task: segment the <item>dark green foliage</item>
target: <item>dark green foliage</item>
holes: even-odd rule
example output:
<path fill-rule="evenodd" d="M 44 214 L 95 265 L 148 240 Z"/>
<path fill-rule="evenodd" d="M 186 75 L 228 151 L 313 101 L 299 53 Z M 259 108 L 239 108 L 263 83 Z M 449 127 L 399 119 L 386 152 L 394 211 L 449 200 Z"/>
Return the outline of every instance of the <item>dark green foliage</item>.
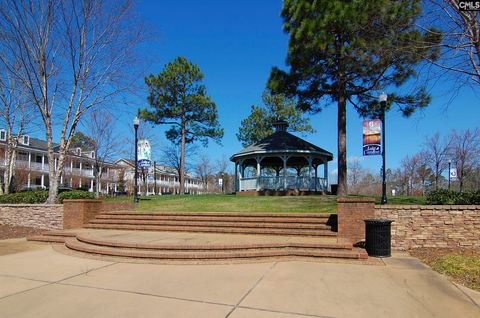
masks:
<path fill-rule="evenodd" d="M 424 87 L 412 87 L 406 96 L 391 92 L 416 76 L 415 67 L 427 57 L 434 61 L 438 55 L 438 49 L 432 49 L 440 40 L 439 33 L 423 33 L 416 28 L 415 21 L 421 11 L 419 0 L 403 0 L 399 1 L 383 0 L 355 1 L 333 0 L 285 0 L 281 14 L 284 20 L 284 29 L 289 35 L 289 47 L 287 59 L 288 71 L 273 67 L 267 86 L 275 93 L 282 93 L 297 99 L 297 107 L 304 111 L 319 112 L 326 105 L 336 102 L 338 106 L 338 159 L 339 195 L 346 195 L 346 103 L 350 103 L 362 117 L 377 117 L 379 111 L 378 94 L 383 90 L 388 91 L 387 111 L 395 102 L 405 116 L 409 116 L 417 109 L 428 105 L 430 98 Z"/>
<path fill-rule="evenodd" d="M 241 126 L 237 135 L 238 140 L 241 141 L 243 146 L 247 146 L 260 140 L 266 137 L 274 132 L 272 125 L 275 121 L 284 120 L 288 122 L 289 126 L 288 130 L 292 132 L 307 132 L 311 133 L 315 131 L 310 124 L 310 119 L 302 116 L 302 111 L 296 109 L 294 100 L 286 97 L 282 94 L 273 95 L 266 91 L 262 95 L 262 100 L 265 107 L 260 107 L 253 105 L 251 108 L 251 114 L 241 122 Z"/>
<path fill-rule="evenodd" d="M 427 204 L 434 205 L 480 205 L 480 191 L 462 192 L 457 192 L 452 190 L 444 189 L 437 189 L 427 194 Z"/>
<path fill-rule="evenodd" d="M 71 139 L 70 149 L 80 148 L 85 151 L 88 150 L 94 150 L 95 148 L 95 141 L 90 137 L 86 135 L 79 131 L 77 131 L 73 137 Z"/>
<path fill-rule="evenodd" d="M 185 136 L 185 142 L 188 143 L 198 140 L 206 144 L 209 138 L 219 142 L 223 136 L 223 131 L 220 127 L 216 105 L 213 101 L 207 94 L 205 85 L 201 84 L 204 76 L 201 72 L 198 66 L 192 63 L 183 57 L 178 57 L 172 62 L 166 65 L 163 71 L 156 76 L 152 75 L 146 77 L 145 81 L 149 89 L 148 101 L 153 110 L 143 109 L 140 110 L 140 117 L 145 120 L 154 124 L 168 124 L 173 126 L 166 133 L 167 138 L 173 142 L 180 143 L 183 129 Z"/>
<path fill-rule="evenodd" d="M 38 204 L 45 203 L 48 197 L 48 191 L 44 190 L 36 190 L 34 191 L 28 191 L 2 195 L 0 197 L 0 203 L 7 204 Z"/>
<path fill-rule="evenodd" d="M 94 199 L 95 197 L 95 193 L 78 190 L 74 190 L 74 191 L 63 192 L 58 195 L 57 199 L 59 203 L 63 203 L 64 198 L 65 199 Z"/>
<path fill-rule="evenodd" d="M 185 145 L 199 140 L 206 146 L 210 138 L 219 143 L 224 133 L 219 123 L 216 105 L 206 93 L 206 87 L 202 84 L 203 76 L 198 66 L 192 63 L 183 57 L 178 57 L 172 62 L 166 65 L 163 71 L 156 76 L 150 75 L 145 80 L 149 90 L 148 102 L 153 110 L 141 109 L 139 113 L 140 118 L 153 124 L 166 124 L 172 126 L 166 133 L 167 139 L 181 146 L 179 182 L 180 182 L 180 193 L 184 195 L 185 153 Z"/>

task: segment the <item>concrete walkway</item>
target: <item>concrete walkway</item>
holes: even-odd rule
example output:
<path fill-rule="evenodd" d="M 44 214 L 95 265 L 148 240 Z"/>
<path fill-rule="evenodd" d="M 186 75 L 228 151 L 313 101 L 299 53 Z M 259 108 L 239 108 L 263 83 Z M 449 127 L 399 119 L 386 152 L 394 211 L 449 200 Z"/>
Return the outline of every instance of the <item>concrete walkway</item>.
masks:
<path fill-rule="evenodd" d="M 480 317 L 480 298 L 478 293 L 456 286 L 415 259 L 403 254 L 395 254 L 392 258 L 384 259 L 384 265 L 364 265 L 336 263 L 302 262 L 298 261 L 228 265 L 163 265 L 119 263 L 78 258 L 58 253 L 49 244 L 27 243 L 22 240 L 0 241 L 0 275 L 0 317 L 19 317 L 86 317 L 90 318 L 127 317 L 224 317 L 239 318 L 243 317 L 274 318 L 333 317 Z"/>

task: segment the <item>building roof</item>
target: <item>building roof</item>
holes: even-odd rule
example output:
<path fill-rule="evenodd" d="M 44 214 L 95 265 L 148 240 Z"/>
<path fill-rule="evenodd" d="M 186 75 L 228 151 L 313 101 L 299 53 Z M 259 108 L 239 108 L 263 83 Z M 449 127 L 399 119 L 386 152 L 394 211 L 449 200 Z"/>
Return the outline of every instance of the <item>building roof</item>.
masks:
<path fill-rule="evenodd" d="M 280 130 L 253 144 L 246 147 L 232 156 L 229 160 L 233 161 L 237 158 L 256 154 L 273 153 L 302 154 L 312 154 L 326 157 L 328 161 L 333 160 L 333 154 L 294 135 L 285 131 Z"/>

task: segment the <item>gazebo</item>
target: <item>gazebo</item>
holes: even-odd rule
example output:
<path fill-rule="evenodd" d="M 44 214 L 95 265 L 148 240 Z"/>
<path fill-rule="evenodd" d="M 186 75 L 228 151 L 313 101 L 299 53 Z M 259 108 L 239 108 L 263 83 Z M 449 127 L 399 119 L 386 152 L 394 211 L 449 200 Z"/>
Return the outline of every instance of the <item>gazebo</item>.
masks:
<path fill-rule="evenodd" d="M 288 123 L 282 120 L 274 123 L 275 132 L 267 137 L 247 147 L 229 158 L 235 163 L 235 182 L 236 192 L 240 194 L 253 193 L 283 194 L 288 192 L 317 194 L 326 192 L 328 185 L 328 162 L 333 160 L 333 154 L 327 151 L 287 132 Z M 318 177 L 318 168 L 323 164 L 323 177 Z"/>

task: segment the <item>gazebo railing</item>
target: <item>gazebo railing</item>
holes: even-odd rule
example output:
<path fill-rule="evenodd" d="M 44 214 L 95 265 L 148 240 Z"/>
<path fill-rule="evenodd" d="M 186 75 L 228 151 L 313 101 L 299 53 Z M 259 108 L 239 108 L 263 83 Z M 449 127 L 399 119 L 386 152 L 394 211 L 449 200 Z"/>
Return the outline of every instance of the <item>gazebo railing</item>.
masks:
<path fill-rule="evenodd" d="M 327 180 L 323 178 L 308 177 L 302 176 L 281 176 L 275 177 L 259 176 L 261 177 L 248 178 L 244 178 L 240 180 L 239 190 L 243 191 L 254 190 L 283 190 L 287 189 L 310 190 L 327 190 Z"/>

